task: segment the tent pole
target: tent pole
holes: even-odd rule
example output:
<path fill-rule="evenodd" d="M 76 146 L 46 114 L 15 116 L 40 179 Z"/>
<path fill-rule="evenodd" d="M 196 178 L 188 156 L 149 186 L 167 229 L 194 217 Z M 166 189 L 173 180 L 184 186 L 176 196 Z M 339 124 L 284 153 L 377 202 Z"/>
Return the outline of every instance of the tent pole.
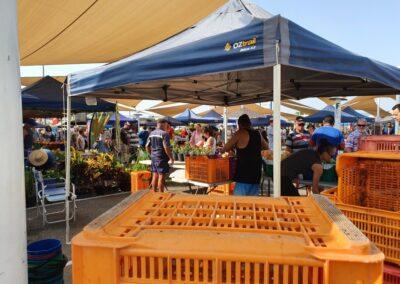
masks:
<path fill-rule="evenodd" d="M 341 100 L 340 98 L 336 98 L 335 103 L 335 128 L 339 129 L 340 131 L 341 121 Z"/>
<path fill-rule="evenodd" d="M 281 64 L 276 64 L 273 68 L 273 130 L 273 181 L 273 193 L 274 197 L 281 197 L 281 134 L 280 115 L 281 93 Z"/>
<path fill-rule="evenodd" d="M 67 130 L 66 153 L 66 183 L 65 205 L 66 223 L 66 243 L 70 245 L 70 226 L 69 222 L 70 216 L 69 203 L 69 199 L 71 188 L 71 133 L 71 98 L 68 90 L 67 97 Z"/>
<path fill-rule="evenodd" d="M 0 215 L 0 283 L 27 283 L 28 279 L 27 273 L 26 238 L 26 221 L 24 175 L 23 143 L 21 93 L 21 87 L 19 65 L 17 18 L 17 0 L 2 0 L 0 4 L 0 17 L 2 21 L 0 28 L 0 85 L 2 100 L 0 107 L 0 131 L 1 135 L 0 144 L 2 151 L 0 162 L 0 207 L 2 211 Z"/>
<path fill-rule="evenodd" d="M 399 123 L 396 119 L 395 122 L 395 133 L 396 135 L 400 135 L 399 130 L 400 130 L 399 127 Z M 396 104 L 399 104 L 400 102 L 400 94 L 396 94 Z"/>
<path fill-rule="evenodd" d="M 224 107 L 223 110 L 223 120 L 224 136 L 224 143 L 226 144 L 228 139 L 226 138 L 228 137 L 227 134 L 227 107 Z"/>
<path fill-rule="evenodd" d="M 380 98 L 377 98 L 377 108 L 376 117 L 379 118 L 380 118 Z"/>

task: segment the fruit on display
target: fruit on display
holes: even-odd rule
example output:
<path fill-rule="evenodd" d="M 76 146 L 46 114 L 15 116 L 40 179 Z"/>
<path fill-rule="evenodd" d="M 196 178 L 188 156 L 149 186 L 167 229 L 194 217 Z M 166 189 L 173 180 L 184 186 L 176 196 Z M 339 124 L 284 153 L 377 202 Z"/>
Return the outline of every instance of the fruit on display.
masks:
<path fill-rule="evenodd" d="M 273 151 L 271 150 L 263 150 L 261 153 L 262 157 L 266 159 L 267 160 L 273 160 Z M 283 160 L 287 158 L 291 153 L 287 151 L 282 151 L 281 154 L 281 160 Z"/>

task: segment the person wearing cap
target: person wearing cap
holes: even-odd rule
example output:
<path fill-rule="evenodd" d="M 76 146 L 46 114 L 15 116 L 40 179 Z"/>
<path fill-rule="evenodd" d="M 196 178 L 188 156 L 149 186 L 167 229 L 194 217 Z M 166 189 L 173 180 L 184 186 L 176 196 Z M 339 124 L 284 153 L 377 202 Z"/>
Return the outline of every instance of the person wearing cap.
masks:
<path fill-rule="evenodd" d="M 340 150 L 343 150 L 345 145 L 344 141 L 344 137 L 341 131 L 335 128 L 334 125 L 334 117 L 331 115 L 327 115 L 323 120 L 323 126 L 316 129 L 312 136 L 311 137 L 310 142 L 310 146 L 314 147 L 319 145 L 319 143 L 321 139 L 325 139 L 329 144 L 335 147 Z"/>
<path fill-rule="evenodd" d="M 167 119 L 162 118 L 157 121 L 157 128 L 151 132 L 147 140 L 146 149 L 151 157 L 151 170 L 153 174 L 151 186 L 154 191 L 164 192 L 165 183 L 165 179 L 169 171 L 169 166 L 168 161 L 170 161 L 173 165 L 174 161 L 172 153 L 169 134 L 166 132 L 167 128 Z"/>
<path fill-rule="evenodd" d="M 354 131 L 351 132 L 348 136 L 345 143 L 345 147 L 344 152 L 354 152 L 358 151 L 359 140 L 362 136 L 366 136 L 367 134 L 366 132 L 367 122 L 364 118 L 360 118 L 357 122 L 357 125 Z"/>
<path fill-rule="evenodd" d="M 30 118 L 25 121 L 23 128 L 23 133 L 24 153 L 24 157 L 28 157 L 28 156 L 32 150 L 32 149 L 34 142 L 34 129 L 37 124 L 35 120 Z"/>
<path fill-rule="evenodd" d="M 259 194 L 260 186 L 262 161 L 261 152 L 262 149 L 268 149 L 268 145 L 259 132 L 251 127 L 251 122 L 249 116 L 246 114 L 242 114 L 238 120 L 238 130 L 222 149 L 222 152 L 227 152 L 235 149 L 236 151 L 237 163 L 236 172 L 233 180 L 236 182 L 234 191 L 234 195 L 256 196 Z"/>
<path fill-rule="evenodd" d="M 290 132 L 286 140 L 286 150 L 293 153 L 298 151 L 302 149 L 307 149 L 309 146 L 310 135 L 309 132 L 304 129 L 304 125 L 305 125 L 303 118 L 304 117 L 299 116 L 295 118 L 294 131 Z"/>

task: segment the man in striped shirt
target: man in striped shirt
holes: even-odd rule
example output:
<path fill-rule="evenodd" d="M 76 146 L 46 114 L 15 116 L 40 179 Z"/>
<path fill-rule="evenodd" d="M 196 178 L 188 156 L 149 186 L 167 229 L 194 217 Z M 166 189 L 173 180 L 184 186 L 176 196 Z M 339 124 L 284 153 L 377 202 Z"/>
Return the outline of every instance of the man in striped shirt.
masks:
<path fill-rule="evenodd" d="M 307 149 L 309 146 L 310 135 L 309 132 L 304 129 L 304 125 L 305 125 L 303 118 L 304 117 L 298 116 L 295 121 L 294 128 L 294 130 L 290 133 L 289 134 L 286 141 L 286 147 L 289 152 L 296 152 L 302 149 Z"/>

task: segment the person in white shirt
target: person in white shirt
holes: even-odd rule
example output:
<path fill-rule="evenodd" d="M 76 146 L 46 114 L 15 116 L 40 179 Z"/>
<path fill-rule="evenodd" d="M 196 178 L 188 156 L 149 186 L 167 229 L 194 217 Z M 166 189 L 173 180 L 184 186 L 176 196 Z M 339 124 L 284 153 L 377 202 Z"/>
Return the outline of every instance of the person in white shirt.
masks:
<path fill-rule="evenodd" d="M 84 151 L 85 149 L 86 144 L 85 141 L 84 131 L 82 128 L 80 131 L 79 129 L 79 134 L 77 138 L 76 145 L 78 151 Z"/>

